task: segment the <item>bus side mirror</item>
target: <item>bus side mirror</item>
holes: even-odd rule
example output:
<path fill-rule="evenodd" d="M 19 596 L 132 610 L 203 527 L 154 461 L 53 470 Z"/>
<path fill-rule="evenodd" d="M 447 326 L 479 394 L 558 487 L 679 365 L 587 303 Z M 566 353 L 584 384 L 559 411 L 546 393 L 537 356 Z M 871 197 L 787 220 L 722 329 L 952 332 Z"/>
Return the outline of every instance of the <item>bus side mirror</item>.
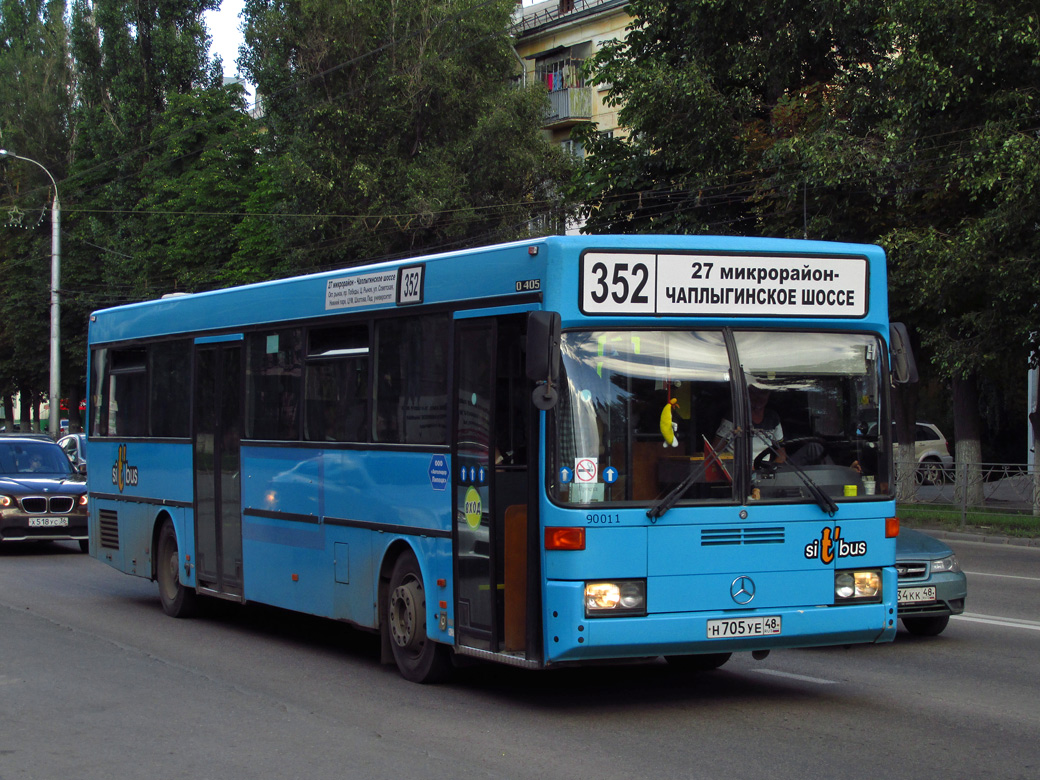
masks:
<path fill-rule="evenodd" d="M 915 359 L 912 350 L 908 331 L 904 323 L 894 322 L 890 324 L 890 337 L 891 371 L 893 384 L 913 384 L 918 382 L 919 377 Z"/>
<path fill-rule="evenodd" d="M 561 319 L 558 312 L 536 311 L 529 313 L 527 327 L 526 362 L 526 373 L 529 378 L 537 383 L 532 396 L 532 402 L 536 408 L 545 411 L 554 407 L 558 399 L 558 392 L 555 386 L 558 381 L 560 362 Z"/>

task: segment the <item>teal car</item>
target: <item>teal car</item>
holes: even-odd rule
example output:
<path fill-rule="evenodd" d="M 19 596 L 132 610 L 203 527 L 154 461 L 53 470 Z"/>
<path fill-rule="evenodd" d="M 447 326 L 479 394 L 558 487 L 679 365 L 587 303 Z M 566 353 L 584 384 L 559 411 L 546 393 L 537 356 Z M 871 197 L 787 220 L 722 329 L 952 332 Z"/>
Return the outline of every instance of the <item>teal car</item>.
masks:
<path fill-rule="evenodd" d="M 898 615 L 907 631 L 915 635 L 936 636 L 946 629 L 950 616 L 964 612 L 967 589 L 966 576 L 960 567 L 955 554 L 945 543 L 920 531 L 902 528 L 897 539 L 896 565 L 898 574 Z"/>

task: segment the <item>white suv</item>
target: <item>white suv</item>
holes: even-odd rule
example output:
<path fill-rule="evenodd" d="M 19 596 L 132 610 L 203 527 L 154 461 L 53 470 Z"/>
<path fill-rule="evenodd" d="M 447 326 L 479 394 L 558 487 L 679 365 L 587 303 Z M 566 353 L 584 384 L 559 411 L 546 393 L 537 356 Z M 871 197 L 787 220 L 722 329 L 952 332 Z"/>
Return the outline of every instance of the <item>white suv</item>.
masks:
<path fill-rule="evenodd" d="M 915 458 L 919 464 L 916 476 L 919 483 L 929 485 L 942 484 L 952 477 L 953 458 L 949 443 L 941 431 L 934 425 L 930 423 L 918 422 L 915 427 Z"/>

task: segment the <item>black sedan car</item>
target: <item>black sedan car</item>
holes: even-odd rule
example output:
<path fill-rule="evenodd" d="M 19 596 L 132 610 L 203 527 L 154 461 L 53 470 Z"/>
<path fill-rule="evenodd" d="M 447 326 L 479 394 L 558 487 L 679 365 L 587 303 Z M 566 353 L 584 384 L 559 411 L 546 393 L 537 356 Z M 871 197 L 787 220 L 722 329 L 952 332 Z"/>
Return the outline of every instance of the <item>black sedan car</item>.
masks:
<path fill-rule="evenodd" d="M 50 439 L 25 436 L 0 436 L 0 542 L 59 540 L 77 540 L 85 552 L 88 545 L 87 510 L 87 489 L 84 477 L 72 465 L 62 448 Z"/>
<path fill-rule="evenodd" d="M 950 616 L 963 613 L 967 592 L 967 581 L 954 553 L 945 543 L 931 536 L 912 529 L 902 528 L 897 539 L 898 615 L 904 626 L 910 633 L 927 636 L 939 635 L 947 626 Z"/>

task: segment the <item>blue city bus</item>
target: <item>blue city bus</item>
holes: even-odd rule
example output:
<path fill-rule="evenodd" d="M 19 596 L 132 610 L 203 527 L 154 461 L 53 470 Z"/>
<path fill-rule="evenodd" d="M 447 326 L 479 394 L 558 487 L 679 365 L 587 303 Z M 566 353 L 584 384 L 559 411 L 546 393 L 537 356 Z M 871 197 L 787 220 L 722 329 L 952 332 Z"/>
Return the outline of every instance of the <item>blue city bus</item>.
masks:
<path fill-rule="evenodd" d="M 684 671 L 716 668 L 738 650 L 764 657 L 771 649 L 890 641 L 896 632 L 895 516 L 889 386 L 914 374 L 903 328 L 888 322 L 885 256 L 878 246 L 736 237 L 603 235 L 548 237 L 126 305 L 94 312 L 89 325 L 90 552 L 121 571 L 157 581 L 162 608 L 173 617 L 189 616 L 201 597 L 260 603 L 334 619 L 380 633 L 383 662 L 395 662 L 405 678 L 422 683 L 443 678 L 459 655 L 533 669 L 612 659 L 662 657 Z"/>

